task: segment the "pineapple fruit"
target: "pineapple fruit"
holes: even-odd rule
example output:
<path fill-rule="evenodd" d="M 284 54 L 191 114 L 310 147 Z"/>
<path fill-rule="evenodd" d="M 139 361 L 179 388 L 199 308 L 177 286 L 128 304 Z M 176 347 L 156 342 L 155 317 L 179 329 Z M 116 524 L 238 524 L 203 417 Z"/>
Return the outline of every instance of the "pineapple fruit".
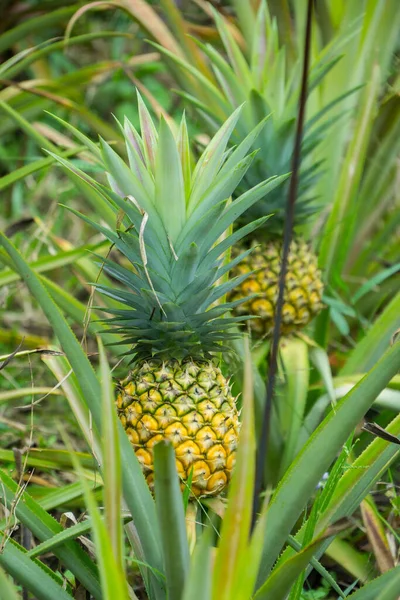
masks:
<path fill-rule="evenodd" d="M 258 295 L 236 306 L 237 315 L 248 314 L 260 317 L 249 321 L 252 330 L 256 336 L 268 336 L 272 332 L 274 325 L 282 251 L 282 243 L 278 241 L 271 241 L 264 245 L 259 245 L 254 241 L 254 251 L 243 259 L 240 264 L 233 268 L 231 275 L 235 277 L 249 272 L 249 277 L 229 295 L 228 299 L 235 302 L 252 294 Z M 291 243 L 288 259 L 287 275 L 285 280 L 284 303 L 282 311 L 281 334 L 287 335 L 307 325 L 313 317 L 319 313 L 322 307 L 322 297 L 323 285 L 317 263 L 317 257 L 310 249 L 309 245 L 300 238 Z"/>
<path fill-rule="evenodd" d="M 158 130 L 138 95 L 141 136 L 127 119 L 121 127 L 125 140 L 129 165 L 103 140 L 98 147 L 88 142 L 96 161 L 107 174 L 108 186 L 101 185 L 62 159 L 58 160 L 82 179 L 115 216 L 107 228 L 80 215 L 106 236 L 129 265 L 125 266 L 106 258 L 101 263 L 105 272 L 121 285 L 114 288 L 97 284 L 97 290 L 120 304 L 121 308 L 108 308 L 110 326 L 132 346 L 132 369 L 119 385 L 116 403 L 119 417 L 134 448 L 149 486 L 153 488 L 153 448 L 160 440 L 169 439 L 175 449 L 177 469 L 184 487 L 189 481 L 194 496 L 213 496 L 220 493 L 229 482 L 234 464 L 239 426 L 238 414 L 228 381 L 219 367 L 216 356 L 230 349 L 226 342 L 237 336 L 237 325 L 247 317 L 223 316 L 246 298 L 227 304 L 222 298 L 247 278 L 247 274 L 226 281 L 226 273 L 244 258 L 240 254 L 227 263 L 226 251 L 236 242 L 265 222 L 263 217 L 232 233 L 225 234 L 238 216 L 281 182 L 274 177 L 248 190 L 233 203 L 229 199 L 253 160 L 254 154 L 247 154 L 264 125 L 260 123 L 233 152 L 226 152 L 227 143 L 241 112 L 237 109 L 216 134 L 197 162 L 193 164 L 184 116 L 178 129 L 162 119 Z"/>
<path fill-rule="evenodd" d="M 181 479 L 186 482 L 192 476 L 191 492 L 196 496 L 217 494 L 228 484 L 234 464 L 239 425 L 237 409 L 228 384 L 219 367 L 212 360 L 175 359 L 169 360 L 149 359 L 138 363 L 121 384 L 117 402 L 118 414 L 141 463 L 149 486 L 153 487 L 153 446 L 159 441 L 166 438 L 172 441 L 176 455 L 176 466 Z"/>

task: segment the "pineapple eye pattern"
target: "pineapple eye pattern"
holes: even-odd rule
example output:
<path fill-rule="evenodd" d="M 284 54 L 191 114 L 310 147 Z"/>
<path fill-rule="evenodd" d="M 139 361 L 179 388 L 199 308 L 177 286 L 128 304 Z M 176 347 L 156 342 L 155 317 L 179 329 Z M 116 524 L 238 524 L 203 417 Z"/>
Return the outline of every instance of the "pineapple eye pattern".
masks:
<path fill-rule="evenodd" d="M 229 482 L 234 465 L 239 426 L 238 414 L 233 396 L 220 369 L 211 362 L 187 359 L 163 362 L 156 360 L 146 360 L 136 365 L 122 385 L 117 401 L 118 414 L 132 442 L 150 488 L 154 487 L 153 460 L 153 447 L 161 438 L 170 440 L 175 449 L 178 472 L 182 480 L 182 490 L 192 471 L 192 494 L 196 496 L 212 496 L 218 494 Z"/>
<path fill-rule="evenodd" d="M 276 304 L 278 295 L 278 286 L 281 258 L 282 242 L 273 240 L 266 244 L 256 244 L 254 250 L 240 263 L 232 270 L 232 277 L 253 271 L 255 272 L 237 288 L 230 293 L 229 300 L 234 301 L 244 298 L 253 292 L 259 295 L 239 305 L 234 311 L 236 315 L 249 314 L 260 317 L 249 321 L 253 333 L 257 336 L 269 335 L 272 331 L 274 325 Z M 319 313 L 323 306 L 322 300 L 323 286 L 321 275 L 317 265 L 317 257 L 306 242 L 300 239 L 292 241 L 289 254 L 282 319 L 281 334 L 287 335 L 298 331 L 304 327 Z M 234 252 L 240 253 L 235 248 Z"/>

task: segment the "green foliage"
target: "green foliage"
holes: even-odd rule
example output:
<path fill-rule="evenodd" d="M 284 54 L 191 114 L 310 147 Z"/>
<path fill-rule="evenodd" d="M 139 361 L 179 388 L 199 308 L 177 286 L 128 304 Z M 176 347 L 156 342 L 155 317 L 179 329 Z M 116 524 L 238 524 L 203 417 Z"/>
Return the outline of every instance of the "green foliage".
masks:
<path fill-rule="evenodd" d="M 154 3 L 139 1 L 119 3 L 27 3 L 22 13 L 12 6 L 0 34 L 1 67 L 0 184 L 2 199 L 0 246 L 0 292 L 2 324 L 0 330 L 0 597 L 15 600 L 27 593 L 39 600 L 78 596 L 196 600 L 268 598 L 298 600 L 339 597 L 397 600 L 399 585 L 399 566 L 379 576 L 379 556 L 368 550 L 359 517 L 361 504 L 370 493 L 380 492 L 375 516 L 389 535 L 392 519 L 398 517 L 398 446 L 359 430 L 364 417 L 377 422 L 395 436 L 400 436 L 400 384 L 398 232 L 400 214 L 396 194 L 400 132 L 398 57 L 399 13 L 396 0 L 324 1 L 316 3 L 307 128 L 303 151 L 303 203 L 299 203 L 299 229 L 315 243 L 328 285 L 325 312 L 304 336 L 282 342 L 279 376 L 272 416 L 262 508 L 251 529 L 252 494 L 259 425 L 264 406 L 269 341 L 247 342 L 235 323 L 232 342 L 221 328 L 220 337 L 234 353 L 223 353 L 224 372 L 231 376 L 242 412 L 242 426 L 235 473 L 227 497 L 193 502 L 181 494 L 171 448 L 164 443 L 156 447 L 156 499 L 148 490 L 139 463 L 113 409 L 113 381 L 127 371 L 120 354 L 131 351 L 131 339 L 120 320 L 121 304 L 146 289 L 146 314 L 157 307 L 138 246 L 143 214 L 118 194 L 132 196 L 149 215 L 148 225 L 159 241 L 157 248 L 146 246 L 150 278 L 160 298 L 174 290 L 190 308 L 194 293 L 212 279 L 220 291 L 203 300 L 201 327 L 207 337 L 207 319 L 222 325 L 221 315 L 230 305 L 207 307 L 231 288 L 229 246 L 261 223 L 252 220 L 246 229 L 232 231 L 232 224 L 271 188 L 259 217 L 282 207 L 284 186 L 260 181 L 290 171 L 304 21 L 305 2 L 261 2 L 258 16 L 246 0 L 235 0 L 231 7 L 206 13 L 193 2 L 179 11 L 171 0 Z M 190 288 L 193 265 L 200 259 L 191 242 L 204 254 L 204 279 Z M 180 259 L 167 284 L 153 273 L 171 262 L 172 248 Z M 90 315 L 97 306 L 116 317 L 117 331 Z M 138 273 L 121 263 L 117 245 L 129 249 Z M 147 343 L 158 343 L 158 328 L 141 335 Z M 148 36 L 162 48 L 162 58 L 143 41 Z M 230 204 L 228 198 L 240 181 L 242 196 Z M 115 181 L 102 179 L 103 167 L 117 174 Z M 176 122 L 182 103 L 189 109 L 185 118 Z M 91 281 L 105 294 L 94 299 Z M 247 103 L 226 123 L 226 119 L 245 99 Z M 136 86 L 146 100 L 136 105 Z M 318 215 L 307 209 L 316 204 L 323 208 Z M 265 222 L 265 231 L 272 231 L 272 219 Z M 206 189 L 217 173 L 217 186 Z M 127 320 L 138 316 L 131 306 Z M 203 225 L 212 212 L 212 227 Z"/>

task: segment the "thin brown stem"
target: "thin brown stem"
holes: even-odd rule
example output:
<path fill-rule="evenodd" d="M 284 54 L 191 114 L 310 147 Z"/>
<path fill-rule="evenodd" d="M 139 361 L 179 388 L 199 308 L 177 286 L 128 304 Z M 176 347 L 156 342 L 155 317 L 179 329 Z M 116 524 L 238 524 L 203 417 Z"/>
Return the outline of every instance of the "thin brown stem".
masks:
<path fill-rule="evenodd" d="M 310 53 L 311 31 L 313 0 L 308 0 L 302 75 L 295 140 L 292 161 L 292 168 L 286 208 L 286 217 L 284 231 L 280 273 L 278 284 L 278 297 L 276 306 L 275 317 L 266 388 L 266 398 L 262 426 L 257 454 L 255 483 L 253 499 L 253 528 L 255 523 L 259 505 L 260 497 L 263 488 L 264 474 L 267 456 L 272 406 L 274 397 L 275 383 L 278 365 L 278 354 L 281 331 L 282 313 L 289 252 L 293 229 L 299 172 L 301 160 L 301 149 L 307 94 L 308 73 Z"/>

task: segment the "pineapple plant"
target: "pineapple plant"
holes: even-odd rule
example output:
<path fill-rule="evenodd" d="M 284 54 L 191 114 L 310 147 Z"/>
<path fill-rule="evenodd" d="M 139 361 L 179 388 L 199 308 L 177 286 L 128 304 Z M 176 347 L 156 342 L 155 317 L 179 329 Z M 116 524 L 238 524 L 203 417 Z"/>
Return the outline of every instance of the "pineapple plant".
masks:
<path fill-rule="evenodd" d="M 201 72 L 188 61 L 155 44 L 168 57 L 179 82 L 185 89 L 183 96 L 197 112 L 208 131 L 213 132 L 231 111 L 244 103 L 243 110 L 232 137 L 233 143 L 240 143 L 262 118 L 269 117 L 255 144 L 260 151 L 238 186 L 235 194 L 239 194 L 272 175 L 281 175 L 290 171 L 295 137 L 297 106 L 300 90 L 300 74 L 299 61 L 288 66 L 284 46 L 279 45 L 277 23 L 270 17 L 266 1 L 261 1 L 256 15 L 254 32 L 247 52 L 242 50 L 232 29 L 218 12 L 212 11 L 223 46 L 223 52 L 219 52 L 214 46 L 198 42 L 208 69 Z M 322 161 L 315 156 L 327 130 L 338 118 L 323 119 L 341 98 L 317 109 L 316 104 L 310 101 L 302 146 L 302 161 L 295 219 L 295 235 L 290 251 L 282 327 L 282 334 L 294 332 L 307 325 L 323 306 L 322 297 L 323 285 L 321 272 L 318 268 L 318 258 L 310 242 L 299 233 L 299 228 L 306 230 L 307 222 L 317 211 L 315 185 L 322 170 Z M 255 251 L 247 255 L 245 260 L 236 264 L 232 271 L 233 278 L 245 273 L 253 273 L 229 294 L 229 300 L 236 301 L 251 293 L 257 293 L 258 297 L 236 306 L 234 313 L 240 315 L 248 313 L 259 317 L 249 322 L 256 335 L 267 335 L 272 331 L 276 304 L 288 181 L 284 182 L 238 217 L 237 225 L 243 225 L 272 212 L 273 217 L 267 227 L 261 228 L 233 250 L 236 256 L 253 247 Z M 341 41 L 336 44 L 326 50 L 323 56 L 313 62 L 309 75 L 309 94 L 336 63 Z M 211 77 L 203 72 L 212 72 Z"/>
<path fill-rule="evenodd" d="M 187 129 L 184 115 L 178 128 L 162 119 L 158 130 L 139 95 L 140 135 L 127 118 L 121 127 L 125 140 L 129 165 L 105 142 L 101 140 L 100 149 L 90 143 L 95 159 L 107 175 L 108 186 L 101 185 L 62 159 L 57 159 L 79 177 L 82 185 L 94 188 L 115 214 L 117 231 L 82 217 L 105 235 L 128 264 L 124 266 L 107 258 L 100 261 L 104 271 L 123 287 L 113 287 L 97 284 L 97 290 L 120 304 L 107 310 L 112 331 L 119 333 L 132 348 L 131 357 L 132 368 L 118 386 L 116 405 L 120 420 L 134 448 L 149 486 L 153 488 L 153 448 L 161 439 L 171 440 L 175 451 L 177 468 L 183 486 L 189 483 L 194 496 L 212 496 L 220 493 L 229 481 L 234 464 L 239 426 L 238 411 L 227 380 L 221 370 L 218 357 L 229 348 L 227 342 L 237 335 L 237 324 L 248 317 L 224 315 L 245 300 L 226 302 L 223 297 L 248 277 L 247 273 L 228 280 L 225 275 L 247 255 L 248 250 L 232 259 L 226 259 L 227 249 L 265 222 L 266 216 L 229 233 L 229 229 L 238 216 L 281 182 L 278 176 L 260 183 L 231 202 L 230 197 L 254 159 L 256 153 L 247 154 L 265 123 L 261 122 L 233 152 L 226 152 L 227 143 L 240 115 L 241 109 L 236 110 L 216 134 L 195 165 L 191 156 Z"/>

